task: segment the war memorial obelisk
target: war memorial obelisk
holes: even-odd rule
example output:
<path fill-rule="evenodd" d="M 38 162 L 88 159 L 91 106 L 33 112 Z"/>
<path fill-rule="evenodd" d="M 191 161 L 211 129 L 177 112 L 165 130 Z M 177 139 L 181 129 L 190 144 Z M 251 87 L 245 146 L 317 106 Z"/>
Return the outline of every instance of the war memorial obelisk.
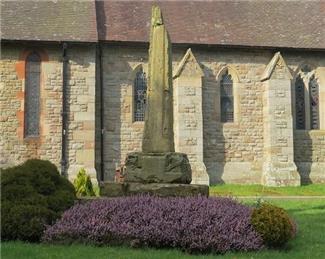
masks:
<path fill-rule="evenodd" d="M 175 152 L 173 126 L 173 96 L 171 44 L 167 30 L 166 30 L 160 8 L 153 5 L 152 9 L 148 74 L 147 103 L 145 114 L 145 118 L 144 131 L 142 145 L 142 152 L 134 152 L 128 154 L 125 162 L 124 179 L 124 183 L 114 183 L 106 182 L 101 185 L 101 195 L 106 196 L 116 196 L 146 193 L 162 196 L 171 196 L 208 195 L 208 186 L 202 185 L 190 185 L 191 179 L 191 168 L 186 154 Z"/>

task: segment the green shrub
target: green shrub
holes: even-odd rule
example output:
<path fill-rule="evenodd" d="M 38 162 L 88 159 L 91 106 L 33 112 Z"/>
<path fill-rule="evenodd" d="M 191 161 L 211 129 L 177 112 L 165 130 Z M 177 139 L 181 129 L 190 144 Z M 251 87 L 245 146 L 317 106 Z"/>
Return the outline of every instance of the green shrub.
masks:
<path fill-rule="evenodd" d="M 21 240 L 34 242 L 39 241 L 46 225 L 52 224 L 62 213 L 65 210 L 72 206 L 76 197 L 73 185 L 66 179 L 60 176 L 56 166 L 50 162 L 36 159 L 32 159 L 27 161 L 21 165 L 14 167 L 2 170 L 1 177 L 1 228 L 2 226 L 1 237 L 4 240 Z"/>
<path fill-rule="evenodd" d="M 267 203 L 262 203 L 259 207 L 254 209 L 251 218 L 251 222 L 256 231 L 261 235 L 265 244 L 270 247 L 280 247 L 285 245 L 289 240 L 295 236 L 296 227 L 295 224 L 284 209 L 275 206 Z"/>
<path fill-rule="evenodd" d="M 76 178 L 74 181 L 74 186 L 76 190 L 77 195 L 82 196 L 95 196 L 95 192 L 94 192 L 91 180 L 89 174 L 88 176 L 84 168 L 81 168 L 78 173 Z"/>

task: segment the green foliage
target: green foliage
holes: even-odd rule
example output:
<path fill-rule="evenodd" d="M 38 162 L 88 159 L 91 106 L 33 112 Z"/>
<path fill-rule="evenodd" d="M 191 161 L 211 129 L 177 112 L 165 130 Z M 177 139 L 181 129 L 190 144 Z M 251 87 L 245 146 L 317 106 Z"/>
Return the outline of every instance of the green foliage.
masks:
<path fill-rule="evenodd" d="M 1 234 L 5 240 L 24 240 L 34 242 L 38 242 L 44 230 L 44 225 L 53 222 L 54 219 L 57 218 L 57 214 L 43 206 L 27 205 L 11 206 L 6 202 L 5 205 L 1 207 L 4 208 L 2 212 L 3 213 L 2 222 L 3 229 Z"/>
<path fill-rule="evenodd" d="M 81 168 L 78 173 L 76 178 L 74 181 L 74 185 L 77 195 L 82 196 L 95 196 L 95 193 L 93 189 L 92 183 L 90 179 L 90 178 L 89 174 L 88 176 L 84 168 Z"/>
<path fill-rule="evenodd" d="M 94 184 L 96 185 L 93 185 L 94 192 L 97 197 L 101 196 L 100 195 L 100 189 L 98 185 L 99 184 Z"/>
<path fill-rule="evenodd" d="M 267 203 L 262 203 L 260 206 L 254 209 L 252 215 L 251 222 L 256 231 L 261 235 L 263 239 L 265 244 L 270 247 L 279 247 L 283 246 L 291 239 L 295 236 L 296 229 L 295 224 L 291 219 L 286 211 L 283 209 Z"/>
<path fill-rule="evenodd" d="M 51 224 L 61 215 L 63 211 L 72 206 L 76 197 L 73 185 L 66 179 L 60 176 L 56 166 L 50 162 L 36 159 L 32 159 L 18 166 L 2 170 L 1 177 L 1 228 L 2 226 L 1 237 L 4 240 L 21 240 L 35 242 L 39 241 L 46 225 Z"/>

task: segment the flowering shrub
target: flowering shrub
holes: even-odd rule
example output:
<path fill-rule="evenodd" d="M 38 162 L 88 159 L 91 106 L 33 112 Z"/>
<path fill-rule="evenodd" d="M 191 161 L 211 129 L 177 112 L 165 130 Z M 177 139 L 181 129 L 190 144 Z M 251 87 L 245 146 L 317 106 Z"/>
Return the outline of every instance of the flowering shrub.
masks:
<path fill-rule="evenodd" d="M 95 200 L 84 204 L 78 204 L 66 211 L 57 223 L 47 228 L 43 237 L 43 242 L 65 243 L 78 242 L 101 245 L 106 244 L 125 244 L 133 246 L 170 247 L 176 247 L 191 252 L 207 252 L 224 253 L 228 251 L 239 251 L 258 250 L 263 247 L 261 236 L 256 232 L 250 223 L 251 219 L 251 208 L 228 198 L 213 198 L 199 197 L 177 198 L 161 198 L 149 196 L 134 196 L 121 198 Z"/>

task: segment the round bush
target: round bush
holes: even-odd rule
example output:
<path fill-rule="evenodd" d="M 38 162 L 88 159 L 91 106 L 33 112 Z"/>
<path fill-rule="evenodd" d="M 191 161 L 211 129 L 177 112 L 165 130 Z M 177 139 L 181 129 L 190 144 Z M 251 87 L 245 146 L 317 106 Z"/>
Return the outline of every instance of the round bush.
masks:
<path fill-rule="evenodd" d="M 78 204 L 66 211 L 54 225 L 47 228 L 43 237 L 44 242 L 65 244 L 75 242 L 102 245 L 124 244 L 134 247 L 148 246 L 157 248 L 168 247 L 176 247 L 191 252 L 207 252 L 224 253 L 228 251 L 239 251 L 258 250 L 263 247 L 263 241 L 261 237 L 252 227 L 250 220 L 252 209 L 231 199 L 223 198 L 190 197 L 186 198 L 161 198 L 149 196 L 133 196 L 108 199 L 103 199 L 91 201 L 84 204 Z"/>
<path fill-rule="evenodd" d="M 64 211 L 73 205 L 76 198 L 73 185 L 66 179 L 60 176 L 56 166 L 50 162 L 36 159 L 32 159 L 27 161 L 21 165 L 3 170 L 1 174 L 1 228 L 2 226 L 1 237 L 4 240 L 22 240 L 34 242 L 39 241 L 46 225 L 52 224 Z"/>
<path fill-rule="evenodd" d="M 267 203 L 263 203 L 260 207 L 253 210 L 251 221 L 256 231 L 261 235 L 263 239 L 265 244 L 270 247 L 280 247 L 285 245 L 290 239 L 294 237 L 296 230 L 295 224 L 286 211 L 283 209 Z"/>

